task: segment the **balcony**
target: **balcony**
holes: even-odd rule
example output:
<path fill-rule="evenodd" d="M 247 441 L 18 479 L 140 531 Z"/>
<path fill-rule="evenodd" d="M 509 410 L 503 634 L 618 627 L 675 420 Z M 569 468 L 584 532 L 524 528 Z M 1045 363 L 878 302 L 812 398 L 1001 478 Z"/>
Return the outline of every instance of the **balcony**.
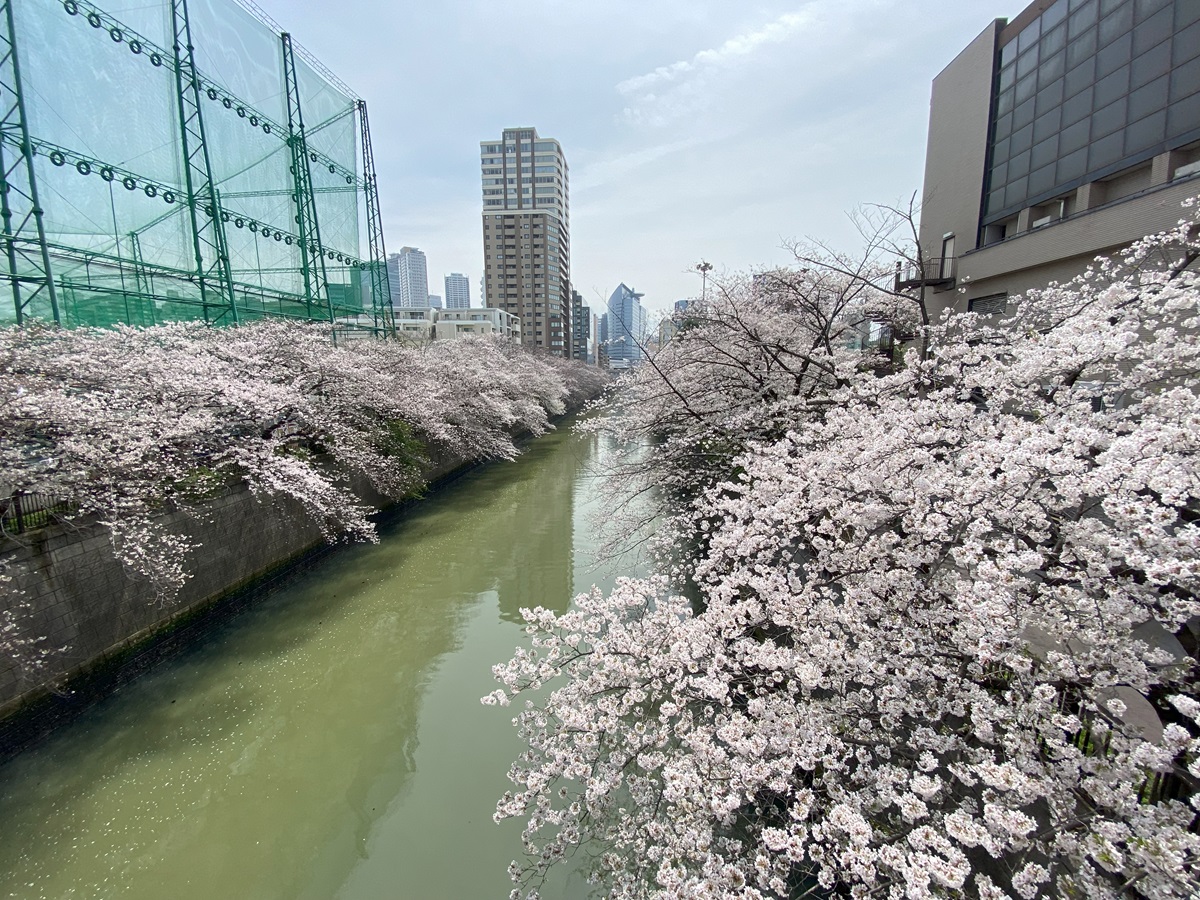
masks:
<path fill-rule="evenodd" d="M 937 258 L 927 258 L 919 261 L 897 262 L 895 277 L 895 290 L 899 291 L 928 286 L 929 287 L 947 289 L 955 284 L 955 269 L 956 259 L 952 257 L 939 257 Z"/>

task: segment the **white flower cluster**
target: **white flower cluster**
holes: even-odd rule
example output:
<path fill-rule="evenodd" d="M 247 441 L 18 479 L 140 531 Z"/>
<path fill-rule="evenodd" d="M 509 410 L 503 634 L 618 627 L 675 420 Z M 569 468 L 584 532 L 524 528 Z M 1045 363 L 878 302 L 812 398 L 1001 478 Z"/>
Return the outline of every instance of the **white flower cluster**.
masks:
<path fill-rule="evenodd" d="M 528 749 L 510 772 L 518 790 L 501 801 L 496 817 L 523 817 L 530 860 L 513 871 L 519 890 L 586 841 L 596 861 L 595 875 L 612 897 L 926 897 L 1033 898 L 1041 896 L 1195 898 L 1199 879 L 1200 702 L 1196 699 L 1195 631 L 1200 583 L 1200 358 L 1196 226 L 1186 222 L 1075 280 L 1024 296 L 1014 317 L 998 325 L 967 314 L 928 329 L 900 367 L 880 374 L 844 348 L 845 335 L 870 297 L 862 279 L 809 268 L 766 293 L 751 283 L 727 284 L 627 386 L 628 397 L 606 426 L 651 446 L 633 461 L 670 511 L 663 570 L 692 580 L 700 599 L 691 603 L 672 593 L 666 577 L 620 581 L 612 593 L 583 595 L 566 615 L 529 611 L 532 644 L 496 670 L 499 702 L 547 686 L 516 718 Z"/>
<path fill-rule="evenodd" d="M 592 396 L 602 385 L 603 374 L 576 363 L 534 356 L 513 345 L 485 338 L 438 342 L 422 350 L 396 342 L 359 341 L 335 348 L 324 328 L 267 320 L 232 329 L 211 329 L 197 323 L 137 328 L 62 330 L 40 326 L 0 329 L 0 470 L 7 491 L 43 494 L 69 507 L 65 518 L 93 518 L 108 526 L 117 555 L 132 571 L 151 580 L 165 601 L 189 578 L 189 539 L 164 530 L 162 511 L 184 509 L 202 516 L 208 500 L 240 481 L 264 498 L 287 497 L 301 506 L 329 535 L 373 539 L 372 510 L 350 488 L 351 481 L 367 482 L 386 497 L 400 498 L 420 487 L 420 465 L 430 458 L 512 458 L 516 433 L 541 433 L 568 402 Z M 16 654 L 15 611 L 5 607 L 0 614 L 0 652 Z M 8 571 L 5 599 L 17 597 L 21 572 Z M 21 637 L 24 659 L 35 635 Z"/>

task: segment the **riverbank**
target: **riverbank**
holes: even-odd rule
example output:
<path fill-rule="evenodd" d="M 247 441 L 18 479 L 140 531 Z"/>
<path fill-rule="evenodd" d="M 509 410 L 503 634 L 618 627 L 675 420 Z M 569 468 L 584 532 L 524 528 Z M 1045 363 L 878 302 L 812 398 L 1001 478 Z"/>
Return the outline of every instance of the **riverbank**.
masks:
<path fill-rule="evenodd" d="M 522 747 L 508 712 L 478 702 L 496 686 L 489 668 L 526 641 L 520 607 L 540 605 L 565 611 L 570 597 L 594 584 L 609 592 L 617 575 L 638 575 L 636 564 L 613 560 L 596 569 L 596 523 L 609 507 L 608 487 L 594 476 L 598 456 L 610 451 L 605 438 L 579 434 L 564 421 L 556 431 L 532 441 L 514 462 L 472 469 L 379 528 L 380 542 L 342 548 L 85 712 L 76 720 L 0 769 L 0 897 L 57 900 L 68 896 L 187 900 L 230 897 L 264 900 L 419 900 L 508 896 L 508 861 L 523 857 L 519 824 L 492 822 L 496 800 L 511 786 L 505 774 Z M 578 873 L 557 873 L 542 896 L 566 900 L 590 896 Z"/>
<path fill-rule="evenodd" d="M 183 651 L 211 632 L 319 565 L 348 543 L 328 540 L 297 502 L 260 502 L 242 485 L 214 500 L 200 516 L 175 513 L 166 530 L 185 535 L 200 545 L 194 550 L 193 573 L 172 604 L 157 602 L 153 584 L 125 569 L 113 553 L 107 530 L 97 522 L 71 528 L 59 524 L 42 530 L 20 545 L 8 545 L 10 565 L 25 574 L 14 582 L 29 605 L 24 629 L 45 636 L 43 646 L 52 649 L 41 667 L 30 672 L 14 668 L 0 676 L 0 763 L 30 747 L 114 692 Z M 417 496 L 391 504 L 364 484 L 356 485 L 356 494 L 381 509 L 372 519 L 376 527 L 392 524 L 413 506 L 488 461 L 450 458 L 434 462 L 421 473 L 427 487 Z M 555 420 L 560 427 L 569 427 L 572 412 Z M 528 443 L 530 435 L 517 436 L 517 443 Z"/>

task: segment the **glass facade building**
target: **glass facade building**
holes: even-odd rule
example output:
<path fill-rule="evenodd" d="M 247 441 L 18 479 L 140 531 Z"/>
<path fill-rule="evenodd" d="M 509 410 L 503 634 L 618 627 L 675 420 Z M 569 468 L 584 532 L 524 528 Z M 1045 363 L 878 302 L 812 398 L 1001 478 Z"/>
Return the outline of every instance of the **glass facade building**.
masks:
<path fill-rule="evenodd" d="M 999 47 L 985 209 L 985 226 L 1197 139 L 1200 129 L 1200 3 L 1195 0 L 1057 0 L 1035 17 Z"/>
<path fill-rule="evenodd" d="M 995 19 L 948 63 L 933 81 L 919 232 L 920 262 L 897 274 L 897 289 L 920 290 L 934 317 L 944 309 L 1002 314 L 1025 292 L 1076 277 L 1100 255 L 1112 255 L 1145 236 L 1174 227 L 1183 213 L 1181 203 L 1200 192 L 1200 0 L 1035 0 L 1011 20 Z"/>

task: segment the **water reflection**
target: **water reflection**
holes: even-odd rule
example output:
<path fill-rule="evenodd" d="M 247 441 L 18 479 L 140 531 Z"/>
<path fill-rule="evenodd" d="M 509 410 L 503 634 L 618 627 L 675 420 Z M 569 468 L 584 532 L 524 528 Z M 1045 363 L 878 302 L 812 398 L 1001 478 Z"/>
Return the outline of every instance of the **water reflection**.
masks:
<path fill-rule="evenodd" d="M 220 631 L 196 649 L 125 689 L 38 749 L 0 768 L 0 898 L 108 897 L 138 898 L 483 898 L 507 895 L 506 863 L 520 852 L 519 824 L 490 822 L 495 800 L 509 786 L 504 772 L 520 750 L 508 715 L 477 703 L 494 686 L 488 670 L 522 640 L 518 609 L 539 604 L 564 611 L 574 590 L 611 582 L 622 564 L 575 575 L 596 544 L 584 511 L 598 508 L 597 485 L 589 473 L 594 441 L 562 430 L 536 442 L 518 462 L 488 467 L 456 483 L 383 534 L 380 545 L 354 547 Z M 579 879 L 564 878 L 544 896 L 585 896 Z"/>

